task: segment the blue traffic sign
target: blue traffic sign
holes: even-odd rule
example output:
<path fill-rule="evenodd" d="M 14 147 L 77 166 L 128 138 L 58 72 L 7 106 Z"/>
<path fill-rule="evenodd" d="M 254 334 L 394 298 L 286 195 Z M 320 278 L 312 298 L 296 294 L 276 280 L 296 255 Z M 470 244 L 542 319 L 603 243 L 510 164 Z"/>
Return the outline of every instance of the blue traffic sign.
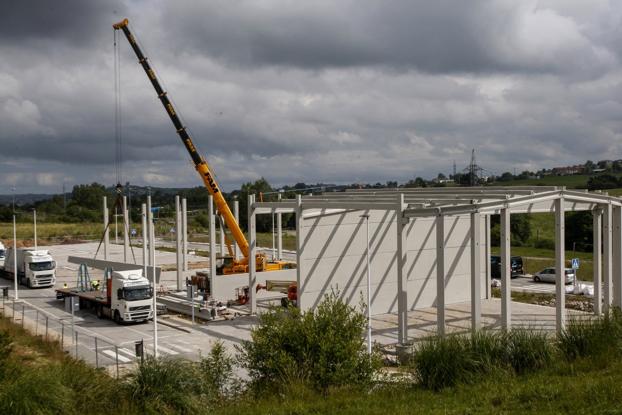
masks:
<path fill-rule="evenodd" d="M 579 258 L 573 258 L 571 261 L 573 270 L 574 269 L 579 269 L 580 262 Z"/>

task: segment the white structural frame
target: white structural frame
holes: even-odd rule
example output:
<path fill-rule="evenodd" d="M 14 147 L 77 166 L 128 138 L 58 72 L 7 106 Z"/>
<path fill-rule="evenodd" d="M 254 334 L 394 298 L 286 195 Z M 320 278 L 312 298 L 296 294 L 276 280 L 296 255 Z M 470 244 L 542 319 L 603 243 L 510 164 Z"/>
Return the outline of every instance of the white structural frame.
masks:
<path fill-rule="evenodd" d="M 436 218 L 436 251 L 437 305 L 437 329 L 440 335 L 446 331 L 444 282 L 446 277 L 445 250 L 445 218 L 468 215 L 471 222 L 470 236 L 471 282 L 479 281 L 482 271 L 486 271 L 486 292 L 482 294 L 480 284 L 471 284 L 471 317 L 473 331 L 481 327 L 481 298 L 490 298 L 490 263 L 480 264 L 480 254 L 490 257 L 490 215 L 501 215 L 501 254 L 502 258 L 501 327 L 509 330 L 512 325 L 510 270 L 510 233 L 511 215 L 517 213 L 554 213 L 556 220 L 556 268 L 558 276 L 556 287 L 557 302 L 556 309 L 556 329 L 564 329 L 566 313 L 564 300 L 565 294 L 563 279 L 565 264 L 564 235 L 564 212 L 589 211 L 594 215 L 594 242 L 595 313 L 607 312 L 613 306 L 622 306 L 622 199 L 602 193 L 574 190 L 552 186 L 526 186 L 508 187 L 488 186 L 460 188 L 369 189 L 327 193 L 303 197 L 299 195 L 296 200 L 286 199 L 274 202 L 258 202 L 251 196 L 248 203 L 249 243 L 251 248 L 249 282 L 251 311 L 256 312 L 254 257 L 256 248 L 255 215 L 293 213 L 296 217 L 298 297 L 304 296 L 303 282 L 308 272 L 302 262 L 300 249 L 305 239 L 305 230 L 302 224 L 303 219 L 353 211 L 380 211 L 395 212 L 397 216 L 397 304 L 398 342 L 405 345 L 408 341 L 408 294 L 406 287 L 409 271 L 406 266 L 408 249 L 405 229 L 412 220 L 418 218 Z M 485 233 L 481 234 L 480 226 L 483 222 Z M 601 290 L 604 298 L 601 305 Z"/>

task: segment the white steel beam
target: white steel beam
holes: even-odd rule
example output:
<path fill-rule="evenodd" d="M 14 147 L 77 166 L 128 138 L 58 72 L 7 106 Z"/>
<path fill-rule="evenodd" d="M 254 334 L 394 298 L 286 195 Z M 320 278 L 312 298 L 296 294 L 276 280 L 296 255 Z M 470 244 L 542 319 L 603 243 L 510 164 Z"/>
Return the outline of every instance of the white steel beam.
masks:
<path fill-rule="evenodd" d="M 129 238 L 129 225 L 127 205 L 127 195 L 122 197 L 123 221 L 123 252 L 124 262 L 128 262 Z"/>
<path fill-rule="evenodd" d="M 609 312 L 612 302 L 612 263 L 613 265 L 612 256 L 612 206 L 609 204 L 605 204 L 603 211 L 603 276 L 604 280 L 603 295 L 604 299 L 603 310 L 606 314 Z"/>
<path fill-rule="evenodd" d="M 181 241 L 182 237 L 182 226 L 181 213 L 180 196 L 176 194 L 175 199 L 175 211 L 176 223 L 175 227 L 176 247 L 176 268 L 177 290 L 180 291 L 182 290 L 182 255 L 181 257 L 182 243 Z"/>
<path fill-rule="evenodd" d="M 510 227 L 510 212 L 508 208 L 501 209 L 500 218 L 500 235 L 501 267 L 501 325 L 503 329 L 508 330 L 511 328 L 511 262 Z"/>
<path fill-rule="evenodd" d="M 302 258 L 305 235 L 304 222 L 304 218 L 302 200 L 301 195 L 296 195 L 296 213 L 295 211 L 296 219 L 296 241 L 297 247 L 296 251 L 297 265 L 296 269 L 297 283 L 298 307 L 301 308 L 301 301 L 303 301 L 305 287 L 303 283 L 306 279 L 306 271 L 304 268 Z"/>
<path fill-rule="evenodd" d="M 622 231 L 621 227 L 622 223 L 622 207 L 614 206 L 612 210 L 613 219 L 612 224 L 612 281 L 613 301 L 614 307 L 622 308 Z"/>
<path fill-rule="evenodd" d="M 481 215 L 478 213 L 471 213 L 471 230 L 470 234 L 471 254 L 471 325 L 474 332 L 480 329 L 481 323 L 481 266 L 480 262 L 481 256 Z"/>
<path fill-rule="evenodd" d="M 398 343 L 402 345 L 406 344 L 408 340 L 408 307 L 407 284 L 407 253 L 408 249 L 406 224 L 407 225 L 409 221 L 402 216 L 405 206 L 403 193 L 397 196 L 397 201 L 395 209 L 397 224 L 397 293 L 398 307 Z"/>
<path fill-rule="evenodd" d="M 188 259 L 187 255 L 188 249 L 188 238 L 187 215 L 187 199 L 183 197 L 181 201 L 182 219 L 182 253 L 183 277 L 185 277 L 188 270 Z"/>
<path fill-rule="evenodd" d="M 109 211 L 107 205 L 107 198 L 105 195 L 103 198 L 103 210 L 104 232 L 104 259 L 108 261 L 108 256 L 110 243 L 109 232 Z M 145 243 L 143 240 L 143 245 Z"/>
<path fill-rule="evenodd" d="M 594 302 L 594 311 L 595 315 L 600 315 L 602 312 L 602 215 L 602 209 L 599 208 L 592 211 L 593 217 L 593 272 L 594 294 L 593 300 Z"/>
<path fill-rule="evenodd" d="M 256 234 L 256 217 L 253 205 L 254 203 L 255 195 L 249 195 L 248 202 L 248 222 L 249 244 L 249 258 L 248 262 L 249 268 L 249 280 L 248 284 L 249 288 L 250 312 L 254 315 L 257 310 L 256 291 L 255 293 L 256 285 L 256 249 L 257 245 Z"/>
<path fill-rule="evenodd" d="M 234 201 L 234 216 L 236 220 L 236 223 L 240 224 L 239 223 L 239 199 L 238 201 L 237 198 Z M 239 257 L 239 248 L 237 244 L 237 242 L 233 241 L 234 247 L 234 259 L 238 259 Z"/>
<path fill-rule="evenodd" d="M 445 280 L 446 276 L 445 261 L 445 217 L 440 213 L 436 218 L 436 261 L 437 293 L 436 298 L 437 320 L 437 334 L 441 336 L 445 335 Z"/>
<path fill-rule="evenodd" d="M 210 276 L 210 292 L 213 297 L 215 290 L 215 284 L 217 271 L 216 268 L 216 241 L 215 236 L 216 230 L 213 196 L 209 194 L 208 199 L 208 205 L 209 227 L 209 254 Z"/>
<path fill-rule="evenodd" d="M 485 255 L 486 277 L 486 299 L 492 299 L 491 286 L 491 263 L 490 259 L 491 255 L 491 215 L 485 215 Z"/>
<path fill-rule="evenodd" d="M 565 240 L 565 221 L 564 198 L 562 197 L 555 201 L 555 240 L 556 296 L 556 328 L 558 332 L 562 331 L 565 326 Z"/>
<path fill-rule="evenodd" d="M 282 259 L 282 253 L 283 249 L 282 242 L 282 213 L 277 211 L 276 215 L 276 219 L 277 245 L 277 259 L 280 260 Z M 281 193 L 278 193 L 278 199 L 280 203 L 281 201 Z"/>

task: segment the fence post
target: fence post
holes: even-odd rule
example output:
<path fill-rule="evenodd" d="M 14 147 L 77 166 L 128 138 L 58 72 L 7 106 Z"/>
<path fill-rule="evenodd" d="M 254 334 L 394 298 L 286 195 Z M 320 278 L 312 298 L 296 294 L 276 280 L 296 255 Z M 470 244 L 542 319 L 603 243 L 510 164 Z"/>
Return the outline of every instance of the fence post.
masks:
<path fill-rule="evenodd" d="M 40 311 L 36 310 L 36 317 L 35 332 L 35 336 L 39 335 L 38 334 L 38 322 L 39 312 Z"/>
<path fill-rule="evenodd" d="M 97 337 L 94 337 L 95 347 L 95 356 L 96 368 L 100 367 L 99 366 L 98 361 L 98 344 Z"/>
<path fill-rule="evenodd" d="M 48 338 L 48 333 L 49 319 L 47 315 L 46 317 L 45 334 L 45 339 L 47 342 Z"/>
<path fill-rule="evenodd" d="M 61 348 L 65 349 L 64 348 L 64 323 L 65 322 L 61 321 Z"/>
<path fill-rule="evenodd" d="M 117 380 L 119 377 L 119 361 L 118 346 L 115 345 L 116 363 L 116 374 Z"/>
<path fill-rule="evenodd" d="M 21 323 L 22 328 L 24 327 L 24 323 L 25 309 L 25 303 L 23 303 L 22 306 L 22 318 L 21 322 L 22 324 Z"/>
<path fill-rule="evenodd" d="M 75 358 L 78 359 L 78 332 L 75 332 Z"/>
<path fill-rule="evenodd" d="M 13 299 L 12 314 L 14 324 L 16 320 L 15 317 L 15 299 Z"/>

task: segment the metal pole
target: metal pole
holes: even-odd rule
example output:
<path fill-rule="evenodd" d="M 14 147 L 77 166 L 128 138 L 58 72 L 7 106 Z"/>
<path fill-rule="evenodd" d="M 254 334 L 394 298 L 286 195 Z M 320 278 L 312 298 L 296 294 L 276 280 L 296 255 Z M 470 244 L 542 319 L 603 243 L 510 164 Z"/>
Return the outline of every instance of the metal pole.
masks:
<path fill-rule="evenodd" d="M 99 366 L 98 351 L 98 346 L 97 337 L 94 337 L 95 347 L 95 352 L 96 368 L 100 367 Z"/>
<path fill-rule="evenodd" d="M 194 326 L 195 322 L 195 318 L 194 301 L 194 287 L 191 283 L 190 287 L 191 301 L 192 314 L 191 312 L 192 318 L 192 323 Z"/>
<path fill-rule="evenodd" d="M 239 223 L 239 202 L 236 197 L 234 201 L 234 216 L 236 220 L 237 223 Z M 239 249 L 238 245 L 234 241 L 234 259 L 238 259 L 239 255 Z"/>
<path fill-rule="evenodd" d="M 115 345 L 116 363 L 116 376 L 118 380 L 119 374 L 119 361 L 118 346 Z"/>
<path fill-rule="evenodd" d="M 17 249 L 16 226 L 16 216 L 13 212 L 13 262 L 14 284 L 14 299 L 17 300 L 19 299 L 18 286 L 18 277 L 17 254 Z"/>
<path fill-rule="evenodd" d="M 22 307 L 22 314 L 21 325 L 23 329 L 24 326 L 25 309 L 25 305 L 23 302 Z"/>
<path fill-rule="evenodd" d="M 366 225 L 366 256 L 367 278 L 367 350 L 370 355 L 372 351 L 372 339 L 371 316 L 371 283 L 370 260 L 370 255 L 369 232 L 369 214 L 361 215 L 361 217 L 365 219 Z"/>
<path fill-rule="evenodd" d="M 183 274 L 182 276 L 184 279 L 188 270 L 188 260 L 187 256 L 188 248 L 188 237 L 187 214 L 187 199 L 183 198 L 181 201 L 182 205 L 182 231 L 183 229 L 182 238 L 182 252 Z M 180 282 L 180 289 L 181 287 L 181 280 Z"/>
<path fill-rule="evenodd" d="M 271 212 L 272 232 L 272 260 L 274 261 L 276 257 L 276 253 L 275 236 L 275 224 L 274 211 Z"/>
<path fill-rule="evenodd" d="M 39 312 L 40 311 L 36 310 L 36 314 L 35 331 L 35 336 L 39 335 L 38 334 L 38 322 Z"/>
<path fill-rule="evenodd" d="M 49 323 L 49 319 L 47 315 L 46 317 L 45 334 L 45 338 L 47 342 L 48 339 L 48 333 Z"/>
<path fill-rule="evenodd" d="M 114 216 L 115 220 L 115 244 L 117 244 L 119 243 L 118 236 L 118 210 L 115 206 L 115 212 Z"/>
<path fill-rule="evenodd" d="M 276 227 L 277 235 L 277 258 L 278 260 L 282 260 L 282 255 L 283 257 L 282 250 L 282 215 L 279 211 L 279 213 L 277 213 L 276 223 L 277 223 Z M 278 200 L 281 201 L 282 197 L 282 192 L 278 192 Z"/>
<path fill-rule="evenodd" d="M 34 248 L 36 251 L 38 247 L 37 240 L 37 220 L 36 209 L 33 209 L 33 214 L 34 232 Z"/>
<path fill-rule="evenodd" d="M 109 234 L 109 211 L 107 205 L 107 198 L 105 195 L 103 198 L 103 209 L 104 231 L 104 260 L 108 260 L 109 245 L 110 241 Z"/>
<path fill-rule="evenodd" d="M 122 204 L 123 212 L 123 235 L 124 245 L 123 249 L 124 261 L 126 264 L 128 261 L 129 237 L 129 220 L 127 206 L 127 196 L 123 196 L 123 206 Z"/>
<path fill-rule="evenodd" d="M 148 242 L 147 241 L 148 237 L 147 224 L 147 213 L 146 204 L 142 204 L 141 207 L 142 231 L 142 238 L 143 272 L 143 276 L 147 279 L 147 265 L 148 261 L 147 250 L 147 246 Z"/>
<path fill-rule="evenodd" d="M 72 343 L 75 339 L 74 340 L 75 333 L 75 317 L 74 313 L 75 305 L 74 303 L 75 297 L 71 296 L 70 298 L 71 314 L 72 335 Z"/>
<path fill-rule="evenodd" d="M 148 222 L 150 237 L 150 258 L 151 270 L 153 293 L 153 319 L 154 357 L 157 358 L 158 356 L 158 347 L 157 349 L 158 342 L 157 319 L 157 291 L 155 267 L 155 232 L 153 220 L 153 215 L 150 208 L 149 210 L 148 215 Z M 149 195 L 148 200 L 148 206 L 151 207 L 151 198 Z"/>
<path fill-rule="evenodd" d="M 176 261 L 177 291 L 181 291 L 183 289 L 181 287 L 183 278 L 182 261 L 181 255 L 182 243 L 182 227 L 181 210 L 180 199 L 179 195 L 175 195 L 175 209 L 176 223 L 175 227 L 176 247 Z"/>
<path fill-rule="evenodd" d="M 75 357 L 77 360 L 78 356 L 78 332 L 75 332 Z"/>

